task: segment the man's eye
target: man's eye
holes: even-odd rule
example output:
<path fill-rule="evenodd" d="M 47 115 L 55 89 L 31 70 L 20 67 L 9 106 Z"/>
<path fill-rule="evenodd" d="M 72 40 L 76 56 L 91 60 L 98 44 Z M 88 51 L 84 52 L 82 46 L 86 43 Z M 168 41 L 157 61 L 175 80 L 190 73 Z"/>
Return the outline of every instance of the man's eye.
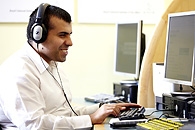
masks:
<path fill-rule="evenodd" d="M 69 34 L 67 33 L 60 33 L 59 35 L 60 37 L 64 37 Z"/>
<path fill-rule="evenodd" d="M 66 35 L 62 34 L 58 36 L 63 37 Z"/>
<path fill-rule="evenodd" d="M 60 37 L 66 37 L 68 35 L 64 33 L 63 34 L 59 34 Z"/>

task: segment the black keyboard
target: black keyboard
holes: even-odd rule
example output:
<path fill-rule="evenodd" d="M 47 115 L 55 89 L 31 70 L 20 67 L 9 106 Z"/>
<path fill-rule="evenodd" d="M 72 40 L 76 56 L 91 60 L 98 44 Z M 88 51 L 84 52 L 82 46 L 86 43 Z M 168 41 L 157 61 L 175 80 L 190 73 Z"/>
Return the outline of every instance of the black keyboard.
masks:
<path fill-rule="evenodd" d="M 145 108 L 143 107 L 139 108 L 133 108 L 126 110 L 122 112 L 121 113 L 118 117 L 120 121 L 121 120 L 130 120 L 139 119 L 143 119 L 146 117 L 144 116 Z"/>

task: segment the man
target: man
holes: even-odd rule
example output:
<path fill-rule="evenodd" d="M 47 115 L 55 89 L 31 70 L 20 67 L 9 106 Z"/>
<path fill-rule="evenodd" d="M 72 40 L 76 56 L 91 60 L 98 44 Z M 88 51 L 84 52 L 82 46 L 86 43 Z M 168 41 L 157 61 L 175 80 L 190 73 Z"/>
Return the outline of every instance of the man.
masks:
<path fill-rule="evenodd" d="M 71 107 L 71 99 L 72 99 L 67 78 L 63 71 L 58 66 L 58 62 L 62 62 L 66 61 L 66 57 L 68 54 L 69 47 L 73 45 L 70 35 L 72 34 L 72 30 L 71 17 L 68 12 L 58 7 L 47 4 L 41 4 L 30 16 L 29 22 L 27 28 L 27 35 L 28 43 L 19 51 L 8 59 L 1 65 L 0 76 L 0 123 L 3 127 L 3 129 L 41 130 L 78 129 L 91 129 L 93 124 L 101 123 L 110 115 L 117 116 L 121 110 L 126 109 L 126 107 L 140 107 L 139 105 L 130 103 L 110 104 L 105 104 L 99 107 L 99 104 L 83 107 L 84 106 Z"/>

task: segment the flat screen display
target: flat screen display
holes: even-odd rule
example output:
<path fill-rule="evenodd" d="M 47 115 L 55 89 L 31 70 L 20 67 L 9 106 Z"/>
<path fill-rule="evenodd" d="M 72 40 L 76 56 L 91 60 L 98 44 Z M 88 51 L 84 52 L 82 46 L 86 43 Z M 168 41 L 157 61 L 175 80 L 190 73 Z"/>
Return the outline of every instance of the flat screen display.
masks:
<path fill-rule="evenodd" d="M 140 19 L 140 21 L 128 23 L 117 23 L 116 26 L 116 42 L 115 61 L 115 71 L 116 73 L 129 76 L 129 79 L 137 79 L 139 78 L 140 64 L 141 58 L 141 50 L 142 32 L 142 22 Z"/>
<path fill-rule="evenodd" d="M 195 12 L 184 12 L 169 14 L 168 17 L 167 34 L 166 41 L 165 64 L 165 77 L 164 75 L 165 80 L 169 81 L 173 83 L 192 86 L 194 85 L 194 57 L 195 37 Z"/>

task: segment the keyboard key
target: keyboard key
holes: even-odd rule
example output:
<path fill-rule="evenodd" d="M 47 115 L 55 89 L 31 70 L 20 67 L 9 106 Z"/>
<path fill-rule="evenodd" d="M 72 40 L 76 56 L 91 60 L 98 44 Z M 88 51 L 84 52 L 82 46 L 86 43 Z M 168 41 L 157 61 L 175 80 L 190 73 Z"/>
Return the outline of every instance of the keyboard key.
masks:
<path fill-rule="evenodd" d="M 128 120 L 139 119 L 143 119 L 146 117 L 144 116 L 145 108 L 143 107 L 139 108 L 132 108 L 122 112 L 119 116 L 118 115 L 119 120 Z"/>

